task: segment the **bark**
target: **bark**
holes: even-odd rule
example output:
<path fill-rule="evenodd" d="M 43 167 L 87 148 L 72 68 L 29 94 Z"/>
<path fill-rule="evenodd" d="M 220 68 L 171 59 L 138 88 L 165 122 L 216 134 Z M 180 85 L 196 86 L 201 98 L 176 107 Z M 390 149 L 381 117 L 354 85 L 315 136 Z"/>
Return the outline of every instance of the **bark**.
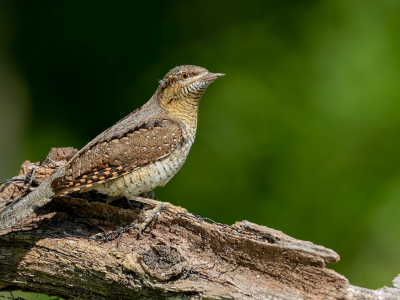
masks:
<path fill-rule="evenodd" d="M 147 229 L 141 235 L 134 227 L 118 230 L 131 224 L 140 224 L 144 219 L 144 210 L 124 207 L 125 201 L 111 205 L 89 199 L 69 197 L 58 197 L 11 228 L 0 233 L 0 291 L 21 290 L 55 295 L 68 299 L 400 299 L 400 276 L 394 282 L 394 288 L 384 288 L 374 291 L 350 285 L 346 278 L 325 266 L 336 262 L 340 259 L 334 251 L 308 242 L 294 239 L 279 231 L 245 221 L 237 222 L 232 226 L 215 223 L 187 213 L 185 209 L 170 205 L 167 210 L 161 210 Z M 6 194 L 1 202 L 5 203 L 15 196 L 15 190 L 21 187 L 11 185 L 5 190 Z M 37 172 L 38 176 L 44 172 Z"/>

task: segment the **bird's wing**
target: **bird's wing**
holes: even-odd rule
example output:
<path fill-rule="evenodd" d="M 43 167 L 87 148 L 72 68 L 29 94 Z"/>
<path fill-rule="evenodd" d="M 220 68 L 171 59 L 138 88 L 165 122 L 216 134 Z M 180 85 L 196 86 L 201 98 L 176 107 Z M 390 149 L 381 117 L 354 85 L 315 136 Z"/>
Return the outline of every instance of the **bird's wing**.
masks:
<path fill-rule="evenodd" d="M 182 131 L 180 126 L 177 122 L 165 117 L 155 117 L 138 124 L 123 134 L 106 139 L 100 139 L 95 144 L 89 145 L 74 158 L 65 168 L 65 175 L 54 180 L 51 185 L 54 191 L 56 196 L 62 195 L 89 187 L 117 178 L 134 170 L 168 155 L 178 146 L 182 139 Z"/>

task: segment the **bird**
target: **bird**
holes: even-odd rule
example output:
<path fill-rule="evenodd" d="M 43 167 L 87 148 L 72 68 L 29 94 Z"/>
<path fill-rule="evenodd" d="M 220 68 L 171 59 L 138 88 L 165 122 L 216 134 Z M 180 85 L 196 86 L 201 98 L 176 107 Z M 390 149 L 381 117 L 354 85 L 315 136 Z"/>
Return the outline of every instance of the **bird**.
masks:
<path fill-rule="evenodd" d="M 93 190 L 114 198 L 123 197 L 134 200 L 141 199 L 140 195 L 151 191 L 158 186 L 164 186 L 179 170 L 185 162 L 196 135 L 199 103 L 204 93 L 213 81 L 225 75 L 221 73 L 211 73 L 205 68 L 193 65 L 182 65 L 171 69 L 159 82 L 158 88 L 148 102 L 125 117 L 96 137 L 73 156 L 65 165 L 61 167 L 42 183 L 32 192 L 14 204 L 0 212 L 0 231 L 5 230 L 32 212 L 49 202 L 55 197 L 69 194 L 73 192 L 81 193 Z M 145 203 L 152 203 L 149 198 Z"/>

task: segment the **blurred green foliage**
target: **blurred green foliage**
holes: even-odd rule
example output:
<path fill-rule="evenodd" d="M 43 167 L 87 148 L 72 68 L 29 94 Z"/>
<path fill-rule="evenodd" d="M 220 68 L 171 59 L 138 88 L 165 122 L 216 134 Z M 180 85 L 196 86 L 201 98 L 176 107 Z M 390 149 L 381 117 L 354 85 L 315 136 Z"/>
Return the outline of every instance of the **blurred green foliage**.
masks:
<path fill-rule="evenodd" d="M 0 299 L 6 299 L 8 298 L 4 298 L 4 296 L 9 298 L 7 299 L 9 299 L 22 300 L 20 299 L 27 300 L 61 300 L 63 299 L 55 296 L 51 297 L 43 294 L 33 293 L 23 292 L 19 291 L 15 291 L 13 292 L 1 292 L 0 297 Z"/>
<path fill-rule="evenodd" d="M 15 150 L 7 157 L 0 157 L 0 165 L 11 161 L 13 165 L 1 172 L 2 178 L 14 176 L 25 159 L 37 161 L 45 157 L 51 147 L 73 146 L 80 149 L 98 134 L 147 101 L 157 88 L 157 80 L 178 64 L 196 64 L 228 75 L 212 84 L 200 104 L 198 135 L 185 166 L 166 187 L 155 191 L 160 199 L 185 207 L 191 212 L 228 224 L 244 219 L 280 230 L 294 237 L 332 248 L 340 254 L 341 261 L 331 267 L 349 279 L 352 284 L 375 289 L 390 283 L 400 271 L 400 86 L 400 2 L 395 0 L 323 1 L 312 0 L 224 1 L 149 1 L 75 1 L 11 1 L 7 7 L 9 37 L 6 52 L 19 74 L 20 87 L 28 92 L 15 111 L 0 120 L 3 130 L 20 121 L 17 113 L 26 110 L 26 123 L 20 131 L 23 144 L 0 140 L 1 146 Z"/>

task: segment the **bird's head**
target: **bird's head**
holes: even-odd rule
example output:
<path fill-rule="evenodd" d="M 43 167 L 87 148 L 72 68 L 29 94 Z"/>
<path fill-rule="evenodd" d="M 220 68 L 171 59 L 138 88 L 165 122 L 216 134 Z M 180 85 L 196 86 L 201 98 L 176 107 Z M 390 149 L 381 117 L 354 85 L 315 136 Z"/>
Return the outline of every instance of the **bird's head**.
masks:
<path fill-rule="evenodd" d="M 190 65 L 182 65 L 174 68 L 167 73 L 163 79 L 159 81 L 160 84 L 157 91 L 157 96 L 160 106 L 168 112 L 173 113 L 177 110 L 194 110 L 197 112 L 198 103 L 209 85 L 217 78 L 224 76 L 222 73 L 211 73 L 206 69 L 198 66 Z"/>

